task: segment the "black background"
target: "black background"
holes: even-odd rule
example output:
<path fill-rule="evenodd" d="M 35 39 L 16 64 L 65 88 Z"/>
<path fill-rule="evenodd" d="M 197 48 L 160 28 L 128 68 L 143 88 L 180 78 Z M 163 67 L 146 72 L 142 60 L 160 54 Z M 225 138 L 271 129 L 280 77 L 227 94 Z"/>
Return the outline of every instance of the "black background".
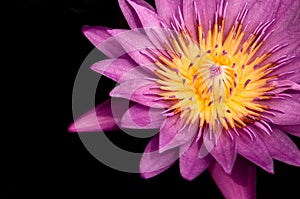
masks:
<path fill-rule="evenodd" d="M 162 195 L 176 196 L 182 193 L 185 197 L 208 198 L 216 199 L 223 197 L 206 171 L 192 182 L 185 181 L 179 174 L 178 162 L 165 172 L 151 179 L 145 180 L 138 174 L 125 173 L 109 168 L 98 161 L 85 149 L 76 133 L 69 133 L 67 129 L 72 120 L 72 88 L 78 69 L 85 58 L 93 48 L 92 44 L 85 38 L 81 31 L 82 25 L 93 25 L 106 26 L 114 28 L 128 28 L 117 1 L 83 0 L 74 1 L 70 0 L 53 1 L 47 0 L 27 0 L 23 1 L 14 1 L 12 6 L 6 7 L 10 13 L 6 17 L 14 20 L 2 29 L 8 35 L 7 39 L 10 44 L 7 49 L 9 61 L 7 68 L 11 69 L 11 78 L 6 83 L 11 84 L 10 92 L 14 103 L 13 116 L 9 119 L 12 123 L 8 132 L 12 136 L 9 148 L 9 157 L 7 162 L 9 176 L 7 180 L 9 198 L 15 198 L 26 197 L 30 198 L 61 197 L 72 198 L 78 196 L 85 198 L 104 198 L 116 196 L 121 193 L 121 197 L 141 197 L 149 196 L 158 197 Z M 258 168 L 257 185 L 257 198 L 298 198 L 300 173 L 298 168 L 275 161 L 275 175 L 269 174 Z M 117 144 L 141 152 L 145 146 L 148 140 L 136 140 L 125 136 L 120 132 L 111 132 L 106 135 Z M 108 84 L 107 88 L 101 88 L 96 98 L 100 102 L 107 98 L 110 87 L 114 83 L 109 80 L 104 80 Z M 299 147 L 299 139 L 293 139 L 297 141 Z M 154 1 L 149 1 L 152 5 Z"/>

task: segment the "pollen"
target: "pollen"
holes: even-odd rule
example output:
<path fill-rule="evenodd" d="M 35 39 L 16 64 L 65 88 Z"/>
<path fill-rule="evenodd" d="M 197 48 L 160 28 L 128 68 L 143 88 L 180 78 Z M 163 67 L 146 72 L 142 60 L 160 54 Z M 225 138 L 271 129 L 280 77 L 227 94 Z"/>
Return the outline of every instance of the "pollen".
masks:
<path fill-rule="evenodd" d="M 165 54 L 157 55 L 156 63 L 157 67 L 156 74 L 158 78 L 157 82 L 160 86 L 161 92 L 158 94 L 165 100 L 170 100 L 174 102 L 172 106 L 163 113 L 170 115 L 179 114 L 184 120 L 186 124 L 198 122 L 200 127 L 207 125 L 215 132 L 222 128 L 228 129 L 243 128 L 249 124 L 259 120 L 262 112 L 266 111 L 269 107 L 259 104 L 257 99 L 266 100 L 271 97 L 268 93 L 275 88 L 269 82 L 277 78 L 274 76 L 268 76 L 276 66 L 278 62 L 266 63 L 264 61 L 273 54 L 278 47 L 274 50 L 269 52 L 258 54 L 258 52 L 272 32 L 268 30 L 273 21 L 268 21 L 259 25 L 247 39 L 245 35 L 246 26 L 243 23 L 248 11 L 247 4 L 238 15 L 229 32 L 225 35 L 224 30 L 226 19 L 226 14 L 227 4 L 223 1 L 217 7 L 213 23 L 208 31 L 204 33 L 196 4 L 195 7 L 195 21 L 197 25 L 197 39 L 193 39 L 184 23 L 180 9 L 178 9 L 178 19 L 174 16 L 174 23 L 171 24 L 176 33 L 165 30 L 169 37 L 163 44 L 166 50 Z"/>

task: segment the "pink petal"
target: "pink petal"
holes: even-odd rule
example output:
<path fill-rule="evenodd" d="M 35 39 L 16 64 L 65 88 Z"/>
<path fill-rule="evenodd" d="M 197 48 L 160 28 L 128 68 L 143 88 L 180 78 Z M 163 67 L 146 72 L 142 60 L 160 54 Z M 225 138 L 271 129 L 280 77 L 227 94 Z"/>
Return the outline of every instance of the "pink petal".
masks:
<path fill-rule="evenodd" d="M 189 31 L 189 32 L 194 40 L 194 41 L 198 41 L 198 28 L 196 24 L 196 15 L 194 7 L 194 0 L 183 0 L 183 5 L 182 10 L 183 16 L 185 23 L 186 26 Z"/>
<path fill-rule="evenodd" d="M 161 25 L 160 23 L 164 20 L 152 9 L 150 9 L 144 5 L 143 6 L 140 2 L 140 0 L 127 0 L 127 1 L 131 6 L 134 11 L 138 17 L 143 27 L 143 28 L 152 27 L 157 27 L 157 28 L 161 27 Z"/>
<path fill-rule="evenodd" d="M 171 150 L 161 153 L 158 152 L 159 141 L 158 136 L 159 135 L 156 135 L 150 140 L 141 159 L 140 166 L 140 170 L 142 177 L 146 178 L 150 178 L 157 175 L 161 173 L 170 167 L 178 158 L 178 151 L 176 150 Z"/>
<path fill-rule="evenodd" d="M 132 7 L 130 3 L 134 2 L 139 5 L 145 7 L 143 8 L 148 9 L 154 11 L 154 8 L 146 2 L 142 0 L 118 0 L 120 7 L 127 21 L 127 22 L 131 29 L 140 28 L 142 27 L 141 21 L 140 21 L 136 12 Z"/>
<path fill-rule="evenodd" d="M 212 24 L 213 23 L 212 21 L 214 18 L 214 13 L 216 12 L 216 8 L 217 2 L 216 0 L 196 0 L 197 9 L 199 13 L 199 15 L 201 19 L 201 26 L 203 27 L 205 34 L 211 28 L 209 25 L 209 20 Z"/>
<path fill-rule="evenodd" d="M 102 52 L 106 55 L 111 58 L 115 57 L 119 57 L 125 54 L 125 52 L 121 45 L 112 37 L 115 36 L 107 31 L 111 30 L 110 28 L 95 26 L 83 26 L 82 31 L 86 37 L 90 40 L 90 42 Z M 119 33 L 123 31 L 121 30 L 116 30 L 115 33 L 117 32 Z"/>
<path fill-rule="evenodd" d="M 118 124 L 120 120 L 126 109 L 126 104 L 125 100 L 119 99 L 118 98 L 118 102 L 116 102 L 112 103 L 110 99 L 94 108 L 95 109 L 93 109 L 76 119 L 74 123 L 69 126 L 69 132 L 87 132 L 106 131 L 117 130 L 118 128 Z"/>
<path fill-rule="evenodd" d="M 210 173 L 213 178 L 215 182 L 226 199 L 256 199 L 256 167 L 250 162 L 246 160 L 241 157 L 238 157 L 232 171 L 229 176 L 218 163 L 211 164 L 209 168 Z"/>
<path fill-rule="evenodd" d="M 150 71 L 153 71 L 158 68 L 156 66 L 153 62 L 153 60 L 150 60 L 147 56 L 142 53 L 144 52 L 148 52 L 148 49 L 156 49 L 147 36 L 136 31 L 131 31 L 133 30 L 123 32 L 119 34 L 115 33 L 115 30 L 111 30 L 108 32 L 115 35 L 114 39 L 115 38 L 125 50 L 132 59 L 142 67 L 146 68 Z"/>
<path fill-rule="evenodd" d="M 162 152 L 179 146 L 187 143 L 191 143 L 191 141 L 195 136 L 198 131 L 198 123 L 196 122 L 193 124 L 185 125 L 185 122 L 181 119 L 179 114 L 174 115 L 176 116 L 169 117 L 166 119 L 162 125 L 160 132 L 159 143 L 159 148 L 160 152 Z"/>
<path fill-rule="evenodd" d="M 265 105 L 269 107 L 271 111 L 276 110 L 272 112 L 274 112 L 275 116 L 264 114 L 265 117 L 269 118 L 272 123 L 279 125 L 296 125 L 300 124 L 300 92 L 296 92 L 292 93 L 288 93 L 292 96 L 289 98 L 286 97 L 284 100 L 278 99 L 273 99 L 258 103 Z"/>
<path fill-rule="evenodd" d="M 168 24 L 170 24 L 173 18 L 173 14 L 176 14 L 178 11 L 178 7 L 181 8 L 182 8 L 182 0 L 155 0 L 155 3 L 158 15 L 162 17 Z"/>
<path fill-rule="evenodd" d="M 267 148 L 263 142 L 259 137 L 255 137 L 252 141 L 247 134 L 241 130 L 240 131 L 241 136 L 236 136 L 237 146 L 237 152 L 241 155 L 270 173 L 274 173 L 273 165 L 273 161 L 271 156 L 269 153 Z"/>
<path fill-rule="evenodd" d="M 270 136 L 264 133 L 259 134 L 261 138 L 265 144 L 273 158 L 286 163 L 289 164 L 296 166 L 300 166 L 300 152 L 297 147 L 295 143 L 282 131 L 276 128 L 273 128 L 273 132 Z"/>
<path fill-rule="evenodd" d="M 138 64 L 137 64 L 133 61 L 131 59 L 119 58 L 117 59 L 108 59 L 100 61 L 92 65 L 91 68 L 94 71 L 104 75 L 113 80 L 117 82 L 123 82 L 129 80 L 131 80 L 142 77 L 152 77 L 152 76 L 140 67 L 137 67 Z"/>
<path fill-rule="evenodd" d="M 170 107 L 171 103 L 171 102 L 164 100 L 160 100 L 158 94 L 161 90 L 156 88 L 158 86 L 155 82 L 148 80 L 141 79 L 137 79 L 135 80 L 131 80 L 124 82 L 123 82 L 118 86 L 113 89 L 110 93 L 111 97 L 116 97 L 125 98 L 138 103 L 142 104 L 142 105 L 154 108 L 166 108 Z"/>
<path fill-rule="evenodd" d="M 185 147 L 180 147 L 180 154 L 182 154 L 180 157 L 179 161 L 180 165 L 180 172 L 183 178 L 184 178 L 190 181 L 194 179 L 202 173 L 209 165 L 212 159 L 212 157 L 208 155 L 204 158 L 199 158 L 199 153 L 200 147 L 198 142 L 194 141 L 189 147 L 186 151 Z"/>
<path fill-rule="evenodd" d="M 285 91 L 290 90 L 300 91 L 300 86 L 299 84 L 289 80 L 278 80 L 280 81 L 275 81 L 270 83 L 270 86 L 273 86 L 278 87 L 273 90 L 271 91 L 277 94 L 280 93 L 281 93 Z"/>
<path fill-rule="evenodd" d="M 234 165 L 237 154 L 237 148 L 235 140 L 232 140 L 227 133 L 223 131 L 222 135 L 219 138 L 217 142 L 217 144 L 212 150 L 210 153 L 223 168 L 226 173 L 229 174 L 230 174 Z"/>
<path fill-rule="evenodd" d="M 249 12 L 249 16 L 245 19 L 251 21 L 249 28 L 250 31 L 258 24 L 262 21 L 265 21 L 275 19 L 273 25 L 267 30 L 267 34 L 273 30 L 275 30 L 273 34 L 268 38 L 264 44 L 264 49 L 261 49 L 259 53 L 261 53 L 265 50 L 269 50 L 275 46 L 279 44 L 280 45 L 288 44 L 288 46 L 284 48 L 278 53 L 273 54 L 266 62 L 270 62 L 276 60 L 283 55 L 287 55 L 288 57 L 297 56 L 293 61 L 288 64 L 281 67 L 273 72 L 268 76 L 279 75 L 279 79 L 285 79 L 294 81 L 300 84 L 300 71 L 299 67 L 300 59 L 299 54 L 300 52 L 299 43 L 300 45 L 299 36 L 300 31 L 299 26 L 300 21 L 298 16 L 300 7 L 299 1 L 289 0 L 281 1 L 277 1 L 252 1 L 256 3 L 254 3 Z M 280 76 L 286 72 L 290 72 L 294 70 L 293 74 Z M 268 9 L 268 12 L 265 12 L 266 8 Z M 253 12 L 256 14 L 251 14 Z"/>
<path fill-rule="evenodd" d="M 278 126 L 279 128 L 286 132 L 295 136 L 300 137 L 300 125 L 284 125 L 282 126 Z"/>
<path fill-rule="evenodd" d="M 181 122 L 180 115 L 178 114 L 175 115 L 170 117 L 167 117 L 165 121 L 163 123 L 160 130 L 159 141 L 159 148 L 161 149 L 168 145 L 174 138 L 176 135 L 181 126 Z"/>
<path fill-rule="evenodd" d="M 123 128 L 142 129 L 152 129 L 159 128 L 165 119 L 165 118 L 162 114 L 162 109 L 156 109 L 144 106 L 139 104 L 136 104 L 129 108 L 129 109 L 123 116 L 121 120 L 121 125 Z"/>

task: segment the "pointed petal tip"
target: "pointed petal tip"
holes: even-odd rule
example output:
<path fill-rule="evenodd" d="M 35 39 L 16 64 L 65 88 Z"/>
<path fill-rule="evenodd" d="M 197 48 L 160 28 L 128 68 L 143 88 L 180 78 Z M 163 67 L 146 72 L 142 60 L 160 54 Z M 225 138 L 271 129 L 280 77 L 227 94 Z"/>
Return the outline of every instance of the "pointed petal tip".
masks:
<path fill-rule="evenodd" d="M 77 127 L 76 129 L 75 123 L 71 123 L 73 124 L 69 125 L 68 130 L 68 132 L 72 132 L 73 133 L 77 132 Z"/>
<path fill-rule="evenodd" d="M 182 178 L 185 179 L 185 180 L 190 182 L 194 180 L 196 177 L 192 177 L 187 175 L 182 175 L 181 173 Z"/>

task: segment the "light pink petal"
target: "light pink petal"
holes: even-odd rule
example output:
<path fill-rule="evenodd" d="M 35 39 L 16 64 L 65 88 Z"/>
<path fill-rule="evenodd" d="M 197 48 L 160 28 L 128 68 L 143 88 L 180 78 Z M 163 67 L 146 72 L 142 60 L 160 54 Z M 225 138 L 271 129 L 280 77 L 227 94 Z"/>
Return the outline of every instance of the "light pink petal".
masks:
<path fill-rule="evenodd" d="M 209 155 L 203 158 L 199 157 L 200 144 L 194 140 L 195 141 L 191 144 L 187 150 L 186 147 L 180 147 L 180 153 L 181 155 L 179 160 L 180 172 L 183 178 L 184 178 L 190 181 L 194 179 L 202 173 L 209 165 L 212 159 L 213 158 Z"/>
<path fill-rule="evenodd" d="M 279 128 L 286 132 L 295 136 L 300 137 L 300 125 L 285 125 L 281 126 L 278 126 L 278 128 Z"/>
<path fill-rule="evenodd" d="M 110 28 L 95 26 L 83 26 L 82 31 L 86 37 L 90 40 L 90 42 L 102 52 L 110 58 L 119 57 L 125 54 L 125 52 L 121 45 L 117 42 L 117 40 L 112 36 L 115 36 L 107 31 L 111 30 Z M 115 30 L 114 33 L 119 33 L 123 31 L 124 30 Z"/>
<path fill-rule="evenodd" d="M 241 130 L 240 132 L 241 136 L 236 136 L 237 146 L 237 152 L 241 155 L 270 173 L 274 173 L 273 162 L 272 158 L 267 148 L 263 142 L 259 137 L 255 137 L 252 141 L 246 133 Z"/>
<path fill-rule="evenodd" d="M 169 24 L 171 23 L 173 18 L 173 14 L 176 16 L 178 13 L 178 6 L 181 10 L 182 6 L 182 0 L 155 0 L 155 3 L 158 15 L 160 16 Z"/>
<path fill-rule="evenodd" d="M 154 8 L 146 2 L 143 0 L 118 0 L 120 7 L 127 21 L 127 22 L 131 29 L 139 28 L 143 27 L 142 26 L 141 22 L 136 12 L 133 7 L 132 7 L 130 3 L 134 2 L 135 3 L 141 6 L 142 6 L 146 9 L 148 9 L 154 11 Z"/>
<path fill-rule="evenodd" d="M 108 59 L 100 61 L 92 65 L 91 68 L 94 71 L 104 75 L 113 80 L 117 82 L 122 82 L 142 77 L 153 77 L 152 75 L 148 73 L 140 67 L 138 67 L 136 63 L 130 59 L 120 58 L 116 59 Z"/>
<path fill-rule="evenodd" d="M 185 125 L 185 121 L 181 119 L 179 114 L 174 115 L 176 116 L 169 117 L 166 119 L 162 125 L 160 132 L 159 143 L 159 148 L 160 152 L 162 152 L 179 146 L 187 143 L 191 143 L 191 141 L 195 136 L 198 131 L 198 123 L 196 122 L 193 124 Z"/>
<path fill-rule="evenodd" d="M 103 103 L 99 105 L 95 108 L 84 114 L 77 119 L 76 119 L 74 123 L 70 125 L 68 130 L 71 132 L 88 132 L 105 131 L 109 131 L 118 129 L 118 124 L 127 107 L 126 105 L 126 101 L 118 98 L 117 102 L 112 103 L 111 100 L 108 100 Z"/>
<path fill-rule="evenodd" d="M 142 177 L 146 178 L 150 178 L 157 175 L 161 173 L 170 167 L 178 158 L 178 150 L 171 150 L 161 153 L 158 152 L 159 140 L 158 135 L 155 135 L 150 141 L 147 146 L 141 159 L 140 166 L 140 170 Z"/>
<path fill-rule="evenodd" d="M 163 109 L 157 109 L 144 106 L 139 104 L 134 104 L 136 105 L 131 106 L 128 111 L 124 114 L 121 120 L 121 127 L 125 128 L 140 129 L 152 129 L 159 128 L 165 119 L 165 118 L 162 114 Z"/>
<path fill-rule="evenodd" d="M 300 152 L 297 147 L 295 143 L 282 131 L 276 128 L 273 128 L 273 132 L 270 136 L 264 133 L 259 134 L 269 151 L 272 157 L 273 158 L 286 163 L 289 164 L 296 166 L 300 166 Z"/>
<path fill-rule="evenodd" d="M 210 153 L 223 168 L 226 173 L 230 174 L 234 165 L 237 154 L 237 148 L 235 140 L 232 140 L 227 133 L 223 131 L 223 132 L 217 141 L 217 143 Z"/>
<path fill-rule="evenodd" d="M 229 176 L 218 163 L 212 164 L 208 168 L 211 175 L 215 182 L 226 199 L 256 199 L 256 167 L 250 162 L 246 160 L 241 157 L 238 157 L 232 171 Z"/>
<path fill-rule="evenodd" d="M 142 105 L 154 108 L 166 108 L 170 107 L 171 103 L 172 102 L 161 99 L 158 95 L 161 91 L 161 90 L 157 88 L 157 83 L 152 81 L 141 79 L 137 79 L 135 80 L 131 80 L 123 82 L 112 90 L 110 93 L 111 97 L 116 97 L 125 98 L 138 103 L 142 104 Z"/>
<path fill-rule="evenodd" d="M 270 109 L 275 115 L 263 114 L 265 117 L 269 118 L 272 123 L 279 125 L 299 125 L 300 123 L 300 92 L 292 92 L 294 93 L 289 93 L 290 97 L 286 97 L 283 99 L 273 99 L 265 101 L 259 102 L 261 104 L 268 106 Z"/>

